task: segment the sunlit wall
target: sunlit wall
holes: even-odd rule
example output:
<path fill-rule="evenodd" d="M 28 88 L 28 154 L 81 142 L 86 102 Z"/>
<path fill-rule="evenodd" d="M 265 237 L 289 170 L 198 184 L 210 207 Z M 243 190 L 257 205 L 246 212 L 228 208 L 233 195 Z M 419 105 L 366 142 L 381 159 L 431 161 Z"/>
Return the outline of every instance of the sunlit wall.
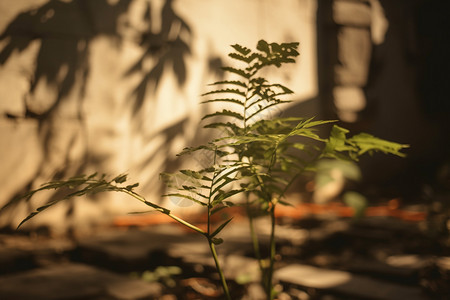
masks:
<path fill-rule="evenodd" d="M 16 196 L 46 181 L 95 172 L 110 174 L 129 173 L 131 181 L 140 181 L 140 192 L 153 201 L 159 201 L 163 188 L 158 175 L 164 171 L 174 171 L 184 164 L 174 156 L 184 147 L 204 141 L 210 133 L 201 129 L 200 116 L 214 108 L 199 104 L 201 94 L 207 90 L 206 84 L 221 79 L 224 75 L 219 67 L 232 63 L 227 56 L 231 44 L 237 43 L 254 48 L 259 39 L 278 42 L 300 42 L 300 57 L 297 63 L 276 71 L 270 77 L 295 91 L 294 102 L 313 101 L 318 95 L 316 45 L 316 0 L 287 0 L 283 1 L 257 0 L 210 1 L 206 0 L 140 0 L 40 1 L 30 0 L 25 1 L 1 1 L 0 38 L 0 130 L 1 184 L 0 205 L 6 205 Z M 100 194 L 91 199 L 79 199 L 61 204 L 29 223 L 34 226 L 51 224 L 62 230 L 72 226 L 88 226 L 111 214 L 146 209 L 140 203 L 136 203 L 122 195 Z M 46 192 L 36 195 L 29 204 L 13 205 L 0 218 L 0 226 L 14 225 L 32 209 L 58 197 L 58 193 Z M 314 103 L 309 110 L 308 115 L 319 114 Z"/>

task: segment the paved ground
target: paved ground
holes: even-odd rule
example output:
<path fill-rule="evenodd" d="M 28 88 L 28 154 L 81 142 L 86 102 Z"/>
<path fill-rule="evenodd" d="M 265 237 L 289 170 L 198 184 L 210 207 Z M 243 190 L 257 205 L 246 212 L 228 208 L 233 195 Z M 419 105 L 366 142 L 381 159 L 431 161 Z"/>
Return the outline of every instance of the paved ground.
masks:
<path fill-rule="evenodd" d="M 220 299 L 220 291 L 215 280 L 214 265 L 203 237 L 190 233 L 173 224 L 137 228 L 114 228 L 104 229 L 95 234 L 74 240 L 63 238 L 34 237 L 6 234 L 0 235 L 0 299 L 165 299 Z M 347 219 L 313 220 L 299 224 L 291 223 L 278 226 L 279 246 L 279 259 L 275 276 L 279 283 L 278 287 L 284 291 L 279 300 L 286 299 L 447 299 L 450 259 L 444 255 L 430 255 L 429 251 L 437 247 L 429 241 L 421 239 L 410 225 L 395 221 L 375 219 L 367 220 L 364 224 L 356 226 Z M 238 221 L 223 232 L 225 243 L 217 248 L 223 261 L 226 275 L 235 293 L 235 299 L 264 299 L 257 283 L 259 276 L 258 264 L 250 257 L 252 248 L 248 238 L 248 230 L 244 222 Z M 267 241 L 267 223 L 263 219 L 258 223 L 263 246 Z M 424 250 L 421 254 L 414 248 L 415 242 L 420 244 Z"/>

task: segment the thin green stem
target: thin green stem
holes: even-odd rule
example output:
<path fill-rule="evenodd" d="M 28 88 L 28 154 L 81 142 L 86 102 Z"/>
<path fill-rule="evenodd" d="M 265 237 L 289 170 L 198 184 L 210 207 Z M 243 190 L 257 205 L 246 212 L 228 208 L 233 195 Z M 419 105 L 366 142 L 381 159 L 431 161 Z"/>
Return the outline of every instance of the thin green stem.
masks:
<path fill-rule="evenodd" d="M 252 243 L 255 255 L 256 260 L 257 259 L 259 267 L 262 275 L 264 272 L 259 245 L 259 242 L 258 237 L 255 231 L 253 220 L 253 217 L 251 212 L 249 199 L 249 195 L 246 195 L 246 205 L 247 215 L 249 223 L 250 235 L 251 235 Z"/>
<path fill-rule="evenodd" d="M 201 234 L 206 236 L 207 234 L 206 232 L 194 225 L 174 215 L 167 209 L 150 202 L 146 200 L 141 196 L 134 192 L 126 189 L 120 189 L 117 191 L 120 191 L 125 193 L 131 196 L 147 205 L 164 214 L 183 225 Z"/>
<path fill-rule="evenodd" d="M 128 194 L 138 200 L 150 206 L 156 210 L 167 215 L 176 221 L 197 232 L 203 235 L 207 238 L 211 253 L 215 262 L 216 268 L 219 274 L 223 290 L 227 300 L 231 300 L 231 298 L 226 280 L 223 272 L 220 265 L 215 247 L 213 242 L 210 236 L 211 226 L 210 220 L 211 210 L 210 200 L 212 199 L 210 194 L 208 205 L 208 217 L 207 232 L 206 232 L 199 228 L 170 213 L 170 210 L 164 208 L 157 205 L 146 200 L 141 196 L 133 192 L 126 189 L 119 189 L 117 190 Z M 212 188 L 212 182 L 211 184 L 211 190 Z"/>
<path fill-rule="evenodd" d="M 206 235 L 212 256 L 215 262 L 216 268 L 220 278 L 223 290 L 227 300 L 231 300 L 231 298 L 226 280 L 222 269 L 220 265 L 216 250 L 215 251 L 215 246 L 211 237 L 211 211 L 212 207 L 211 203 L 212 203 L 211 199 L 214 182 L 217 175 L 216 170 L 213 175 L 209 189 L 208 201 L 207 210 L 207 231 Z M 217 153 L 215 150 L 214 155 L 214 166 L 216 163 Z"/>
<path fill-rule="evenodd" d="M 266 288 L 267 298 L 268 300 L 272 300 L 273 298 L 272 287 L 272 280 L 274 269 L 274 265 L 276 253 L 275 229 L 275 223 L 276 219 L 275 214 L 275 208 L 276 204 L 272 202 L 272 206 L 270 210 L 271 225 L 270 242 L 270 258 L 269 267 L 267 273 L 267 281 Z"/>
<path fill-rule="evenodd" d="M 265 271 L 265 267 L 264 267 L 260 249 L 258 236 L 255 230 L 254 225 L 254 219 L 252 215 L 250 205 L 249 196 L 247 193 L 246 198 L 246 208 L 249 225 L 250 232 L 253 248 L 255 255 L 257 261 L 261 272 L 261 276 L 264 278 Z M 244 135 L 248 134 L 247 119 L 248 121 L 247 114 L 247 105 L 249 100 L 254 96 L 250 94 L 250 78 L 247 81 L 247 88 L 245 93 L 244 108 L 243 114 L 244 118 Z M 261 178 L 257 174 L 257 180 L 261 186 L 263 184 Z M 249 157 L 250 166 L 252 166 L 252 159 L 253 158 Z M 244 152 L 246 152 L 248 148 L 248 145 L 245 145 L 245 149 Z"/>
<path fill-rule="evenodd" d="M 274 269 L 274 265 L 276 253 L 275 228 L 276 218 L 275 213 L 275 209 L 276 203 L 273 199 L 273 195 L 269 192 L 267 201 L 269 202 L 269 209 L 271 224 L 270 238 L 269 245 L 269 265 L 267 271 L 265 275 L 266 283 L 265 285 L 267 297 L 268 300 L 273 300 L 273 284 L 272 282 Z M 278 143 L 277 143 L 274 148 L 268 170 L 269 174 L 271 169 L 276 163 Z M 261 186 L 264 187 L 264 184 Z"/>
<path fill-rule="evenodd" d="M 211 182 L 209 187 L 209 191 L 207 207 L 207 234 L 208 240 L 210 239 L 211 229 L 211 221 L 210 223 L 211 217 L 211 210 L 212 208 L 211 201 L 213 186 L 214 185 L 217 174 L 217 171 L 214 171 L 213 174 Z M 216 163 L 217 157 L 217 146 L 216 149 L 214 152 L 213 165 L 217 164 Z"/>
<path fill-rule="evenodd" d="M 224 292 L 225 296 L 227 300 L 231 300 L 231 298 L 226 280 L 224 274 L 220 265 L 216 250 L 215 251 L 215 246 L 214 244 L 208 236 L 208 241 L 210 248 L 211 253 L 215 262 L 216 267 L 217 271 L 219 274 L 221 282 Z"/>

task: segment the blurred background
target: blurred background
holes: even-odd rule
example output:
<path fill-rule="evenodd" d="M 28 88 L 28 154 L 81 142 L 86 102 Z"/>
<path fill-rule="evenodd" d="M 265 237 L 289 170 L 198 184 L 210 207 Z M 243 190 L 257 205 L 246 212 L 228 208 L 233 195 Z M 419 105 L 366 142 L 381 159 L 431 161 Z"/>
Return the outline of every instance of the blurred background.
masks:
<path fill-rule="evenodd" d="M 396 199 L 395 203 L 429 205 L 438 201 L 440 212 L 448 205 L 450 187 L 449 132 L 450 102 L 447 84 L 449 65 L 448 0 L 285 0 L 281 1 L 253 0 L 0 0 L 0 207 L 5 206 L 15 198 L 47 181 L 96 172 L 110 174 L 129 173 L 131 182 L 140 182 L 138 191 L 151 201 L 158 202 L 164 189 L 158 173 L 175 171 L 186 164 L 175 157 L 183 148 L 206 141 L 210 132 L 202 129 L 201 117 L 214 108 L 199 104 L 207 84 L 224 78 L 220 67 L 232 63 L 227 56 L 235 42 L 253 49 L 260 38 L 270 42 L 300 42 L 300 55 L 295 63 L 273 73 L 275 80 L 294 90 L 293 103 L 286 107 L 282 115 L 338 119 L 342 125 L 356 133 L 364 131 L 382 138 L 409 145 L 406 159 L 377 155 L 360 161 L 360 181 L 355 188 L 372 203 Z M 49 226 L 62 231 L 76 227 L 87 227 L 106 220 L 111 216 L 145 208 L 139 203 L 118 194 L 102 194 L 94 197 L 63 203 L 29 223 L 30 227 Z M 60 196 L 56 191 L 39 194 L 30 202 L 10 206 L 0 217 L 0 227 L 14 227 L 33 209 Z M 297 186 L 298 191 L 305 190 L 305 186 Z"/>

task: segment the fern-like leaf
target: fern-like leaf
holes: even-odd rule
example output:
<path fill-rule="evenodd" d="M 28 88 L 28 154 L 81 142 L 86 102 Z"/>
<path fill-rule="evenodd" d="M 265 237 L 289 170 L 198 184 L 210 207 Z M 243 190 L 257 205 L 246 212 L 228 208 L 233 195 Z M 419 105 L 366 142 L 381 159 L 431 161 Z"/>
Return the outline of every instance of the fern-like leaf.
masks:
<path fill-rule="evenodd" d="M 88 176 L 84 175 L 77 176 L 64 180 L 52 181 L 44 184 L 39 188 L 28 193 L 19 199 L 18 200 L 25 198 L 29 199 L 35 194 L 40 191 L 58 189 L 69 189 L 65 196 L 41 206 L 29 214 L 25 219 L 21 221 L 17 228 L 19 228 L 26 222 L 45 210 L 64 200 L 82 196 L 95 194 L 101 192 L 111 191 L 122 192 L 132 195 L 137 195 L 133 189 L 139 185 L 136 183 L 124 186 L 120 185 L 127 180 L 127 174 L 121 174 L 110 180 L 106 180 L 106 176 L 104 174 L 97 178 L 97 172 Z M 165 212 L 162 208 L 150 202 L 146 201 L 140 196 L 141 201 L 149 203 L 153 207 Z"/>
<path fill-rule="evenodd" d="M 245 189 L 239 189 L 235 190 L 232 190 L 224 192 L 224 191 L 219 192 L 214 198 L 213 203 L 212 201 L 213 205 L 214 206 L 223 201 L 237 194 L 239 194 L 245 191 Z"/>
<path fill-rule="evenodd" d="M 361 133 L 354 136 L 347 141 L 351 144 L 359 148 L 358 155 L 362 155 L 366 153 L 381 152 L 387 154 L 393 154 L 397 156 L 403 157 L 407 156 L 404 153 L 400 152 L 402 149 L 410 147 L 407 145 L 383 140 L 372 135 L 365 133 Z"/>
<path fill-rule="evenodd" d="M 229 219 L 216 228 L 216 230 L 209 236 L 213 238 L 218 234 L 230 223 L 233 218 L 231 218 Z"/>
<path fill-rule="evenodd" d="M 201 201 L 190 195 L 188 195 L 180 193 L 171 193 L 163 195 L 163 197 L 174 197 L 178 198 L 187 199 L 188 200 L 206 207 L 207 205 L 208 204 Z"/>

